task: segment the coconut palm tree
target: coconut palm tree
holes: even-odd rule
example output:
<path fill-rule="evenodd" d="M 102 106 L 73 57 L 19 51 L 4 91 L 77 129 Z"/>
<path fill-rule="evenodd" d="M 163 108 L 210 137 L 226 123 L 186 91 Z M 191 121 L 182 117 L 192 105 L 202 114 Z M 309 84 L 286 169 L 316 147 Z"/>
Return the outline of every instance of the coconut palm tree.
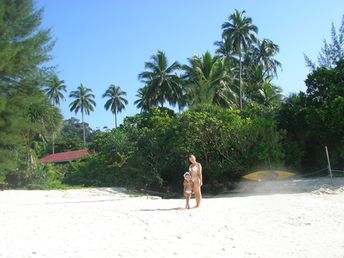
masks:
<path fill-rule="evenodd" d="M 139 109 L 142 111 L 147 111 L 151 108 L 149 107 L 155 106 L 149 101 L 147 93 L 148 87 L 146 84 L 144 87 L 139 89 L 137 92 L 136 97 L 138 97 L 138 99 L 134 101 L 134 103 L 138 109 Z"/>
<path fill-rule="evenodd" d="M 245 66 L 248 66 L 245 70 L 245 74 L 244 89 L 245 100 L 252 100 L 256 98 L 257 94 L 259 94 L 259 90 L 266 79 L 270 79 L 270 77 L 266 76 L 264 73 L 264 69 L 262 65 L 256 62 L 252 62 L 252 63 L 246 59 L 245 62 Z"/>
<path fill-rule="evenodd" d="M 270 76 L 277 76 L 277 70 L 280 66 L 281 68 L 281 63 L 275 59 L 273 58 L 279 51 L 279 46 L 268 39 L 262 39 L 264 40 L 258 42 L 258 47 L 254 48 L 253 53 L 253 58 L 263 66 L 264 70 L 264 74 Z"/>
<path fill-rule="evenodd" d="M 228 21 L 222 24 L 223 34 L 222 32 L 222 37 L 225 42 L 229 41 L 228 45 L 232 46 L 234 54 L 238 56 L 239 62 L 239 91 L 240 89 L 239 98 L 239 104 L 241 112 L 242 110 L 242 101 L 243 97 L 242 82 L 242 59 L 243 53 L 250 49 L 252 43 L 257 42 L 256 35 L 258 32 L 258 28 L 252 24 L 252 19 L 245 16 L 245 11 L 240 12 L 236 9 L 235 12 L 229 16 Z"/>
<path fill-rule="evenodd" d="M 235 90 L 233 90 L 232 76 L 231 71 L 225 64 L 225 60 L 217 56 L 212 57 L 210 53 L 208 51 L 200 57 L 196 56 L 188 59 L 190 65 L 184 65 L 183 68 L 185 72 L 184 78 L 187 82 L 187 86 L 189 98 L 189 105 L 202 104 L 217 104 L 226 107 L 230 107 L 234 105 L 236 98 Z"/>
<path fill-rule="evenodd" d="M 178 62 L 174 62 L 169 67 L 167 58 L 164 52 L 158 50 L 157 54 L 151 57 L 152 62 L 146 62 L 145 67 L 146 71 L 140 73 L 138 77 L 147 87 L 143 92 L 143 90 L 138 94 L 145 93 L 144 98 L 150 106 L 157 106 L 160 104 L 162 108 L 166 101 L 173 106 L 178 103 L 183 94 L 182 83 L 180 77 L 176 73 L 181 67 Z"/>
<path fill-rule="evenodd" d="M 271 83 L 271 79 L 265 79 L 259 90 L 259 94 L 260 104 L 261 104 L 272 109 L 280 104 L 283 96 L 281 88 L 280 88 L 276 86 Z"/>
<path fill-rule="evenodd" d="M 48 81 L 48 82 L 44 90 L 45 93 L 51 102 L 55 106 L 59 105 L 61 100 L 65 100 L 65 98 L 62 92 L 66 92 L 66 87 L 65 82 L 64 80 L 60 80 L 57 75 L 53 75 Z M 56 131 L 55 131 L 53 132 L 52 133 L 52 152 L 54 155 L 55 151 L 55 143 Z M 56 127 L 57 131 L 60 128 Z"/>
<path fill-rule="evenodd" d="M 104 107 L 107 111 L 110 107 L 112 113 L 114 114 L 115 120 L 115 128 L 117 128 L 117 113 L 118 113 L 125 109 L 125 105 L 127 105 L 128 101 L 123 97 L 126 96 L 126 92 L 122 91 L 120 87 L 113 84 L 112 83 L 103 95 L 102 98 L 108 97 L 108 99 L 105 104 Z"/>
<path fill-rule="evenodd" d="M 84 119 L 84 114 L 89 115 L 91 111 L 94 111 L 94 107 L 96 106 L 96 102 L 94 100 L 95 96 L 91 93 L 93 91 L 92 90 L 80 84 L 76 91 L 72 91 L 69 96 L 69 97 L 74 98 L 76 99 L 70 103 L 69 108 L 70 106 L 70 111 L 74 111 L 77 114 L 80 110 L 82 115 L 83 131 L 83 138 L 84 146 L 86 146 L 85 126 Z"/>
<path fill-rule="evenodd" d="M 62 92 L 66 92 L 66 87 L 65 82 L 64 80 L 60 80 L 57 75 L 53 75 L 48 82 L 45 88 L 44 89 L 45 94 L 47 95 L 53 105 L 59 105 L 61 100 L 65 100 L 65 98 Z"/>

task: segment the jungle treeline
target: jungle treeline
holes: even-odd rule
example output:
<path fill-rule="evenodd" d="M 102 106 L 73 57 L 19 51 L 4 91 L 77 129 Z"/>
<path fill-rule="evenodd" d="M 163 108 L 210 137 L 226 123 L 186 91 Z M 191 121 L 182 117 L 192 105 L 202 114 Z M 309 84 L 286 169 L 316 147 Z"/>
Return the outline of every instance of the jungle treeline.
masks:
<path fill-rule="evenodd" d="M 274 83 L 283 65 L 276 59 L 280 48 L 273 40 L 259 38 L 258 28 L 245 11 L 234 10 L 220 25 L 223 31 L 218 40 L 214 39 L 215 54 L 208 52 L 190 57 L 186 64 L 168 60 L 167 54 L 159 49 L 143 65 L 143 71 L 137 76 L 143 87 L 138 89 L 135 103 L 138 111 L 136 115 L 125 118 L 122 124 L 118 125 L 117 114 L 124 111 L 127 104 L 125 86 L 109 85 L 103 95 L 105 102 L 103 108 L 113 113 L 115 120 L 114 129 L 92 130 L 85 121 L 85 117 L 95 110 L 97 104 L 91 88 L 82 84 L 68 94 L 73 100 L 70 104 L 70 110 L 82 114 L 82 122 L 74 118 L 65 121 L 58 104 L 66 98 L 67 86 L 54 67 L 48 65 L 52 59 L 50 55 L 55 43 L 51 31 L 41 27 L 43 9 L 37 9 L 34 0 L 16 1 L 0 0 L 0 183 L 12 187 L 45 188 L 59 188 L 71 185 L 94 186 L 121 186 L 148 190 L 179 191 L 183 173 L 188 169 L 188 156 L 193 153 L 204 167 L 204 189 L 214 192 L 229 188 L 246 173 L 261 169 L 283 169 L 303 174 L 328 166 L 324 149 L 326 145 L 330 151 L 332 167 L 344 170 L 344 21 L 337 32 L 333 24 L 331 41 L 324 43 L 316 62 L 305 56 L 306 64 L 310 71 L 305 81 L 306 91 L 284 96 L 281 88 Z M 51 153 L 82 149 L 87 148 L 91 153 L 87 158 L 61 165 L 47 164 L 37 164 L 37 158 Z"/>

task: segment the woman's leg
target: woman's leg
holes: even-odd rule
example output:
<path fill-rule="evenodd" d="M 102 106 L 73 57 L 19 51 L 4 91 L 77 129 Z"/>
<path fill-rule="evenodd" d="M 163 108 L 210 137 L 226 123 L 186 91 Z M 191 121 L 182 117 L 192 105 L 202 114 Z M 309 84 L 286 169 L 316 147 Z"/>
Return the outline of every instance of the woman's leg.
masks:
<path fill-rule="evenodd" d="M 194 186 L 194 191 L 196 202 L 196 206 L 194 207 L 199 207 L 201 202 L 202 197 L 201 192 L 200 185 L 199 183 L 195 183 Z"/>
<path fill-rule="evenodd" d="M 197 207 L 201 206 L 200 205 L 202 200 L 201 188 L 199 186 L 198 191 L 198 200 L 197 204 L 198 202 Z"/>

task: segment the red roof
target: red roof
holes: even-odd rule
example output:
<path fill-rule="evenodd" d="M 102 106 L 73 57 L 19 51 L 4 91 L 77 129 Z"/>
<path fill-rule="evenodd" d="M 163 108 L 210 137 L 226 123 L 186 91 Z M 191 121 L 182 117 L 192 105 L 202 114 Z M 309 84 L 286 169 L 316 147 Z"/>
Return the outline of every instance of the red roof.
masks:
<path fill-rule="evenodd" d="M 84 156 L 89 154 L 89 151 L 85 149 L 82 150 L 72 151 L 52 154 L 44 157 L 38 160 L 37 162 L 40 163 L 58 163 L 63 162 L 76 160 Z"/>

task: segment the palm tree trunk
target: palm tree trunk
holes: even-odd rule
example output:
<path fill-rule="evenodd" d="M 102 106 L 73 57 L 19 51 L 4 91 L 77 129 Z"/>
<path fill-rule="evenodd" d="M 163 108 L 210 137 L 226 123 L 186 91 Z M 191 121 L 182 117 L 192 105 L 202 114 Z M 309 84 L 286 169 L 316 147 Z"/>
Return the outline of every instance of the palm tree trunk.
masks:
<path fill-rule="evenodd" d="M 31 149 L 29 149 L 28 154 L 28 171 L 29 175 L 32 175 L 33 173 L 33 160 L 32 153 Z"/>
<path fill-rule="evenodd" d="M 84 112 L 82 112 L 82 116 L 83 130 L 83 136 L 84 148 L 86 146 L 86 142 L 85 137 L 86 139 L 85 134 L 85 129 L 84 116 Z"/>
<path fill-rule="evenodd" d="M 52 149 L 52 153 L 55 154 L 55 132 L 53 132 L 52 137 L 52 144 L 53 142 Z"/>
<path fill-rule="evenodd" d="M 117 113 L 116 111 L 114 115 L 115 119 L 115 128 L 117 128 Z"/>
<path fill-rule="evenodd" d="M 29 176 L 33 175 L 34 172 L 35 162 L 32 152 L 31 148 L 29 146 L 28 149 L 28 174 Z"/>
<path fill-rule="evenodd" d="M 34 162 L 31 148 L 30 147 L 31 144 L 29 143 L 31 142 L 29 137 L 31 136 L 27 135 L 24 134 L 24 144 L 26 152 L 27 158 L 27 169 L 26 176 L 30 177 L 33 173 L 33 164 Z"/>
<path fill-rule="evenodd" d="M 241 54 L 240 52 L 239 63 L 239 99 L 240 111 L 242 114 L 242 107 L 243 109 L 242 103 L 243 105 L 242 100 L 243 96 L 242 91 L 242 74 L 241 76 L 242 70 L 242 65 Z"/>

